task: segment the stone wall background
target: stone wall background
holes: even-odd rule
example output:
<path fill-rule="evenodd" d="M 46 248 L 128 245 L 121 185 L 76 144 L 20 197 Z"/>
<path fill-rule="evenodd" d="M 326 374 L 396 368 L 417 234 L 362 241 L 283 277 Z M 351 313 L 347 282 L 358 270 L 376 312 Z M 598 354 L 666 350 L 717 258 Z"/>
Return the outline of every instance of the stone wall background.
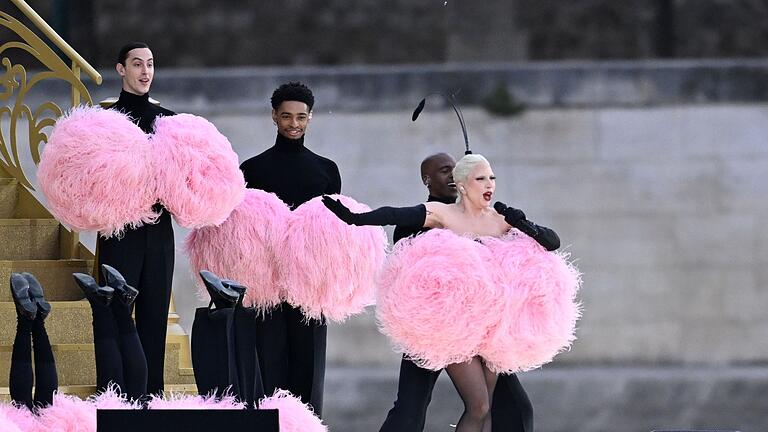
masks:
<path fill-rule="evenodd" d="M 213 2 L 198 0 L 30 0 L 29 4 L 96 67 L 112 67 L 119 47 L 130 40 L 144 40 L 152 46 L 159 65 L 166 67 L 209 67 L 256 65 L 369 64 L 536 60 L 756 57 L 768 55 L 767 37 L 768 5 L 764 0 L 659 0 L 635 2 L 588 0 L 573 2 L 562 0 L 339 0 L 329 1 L 307 0 L 220 0 Z M 0 0 L 0 11 L 13 8 L 8 0 Z M 7 34 L 0 32 L 1 41 Z"/>

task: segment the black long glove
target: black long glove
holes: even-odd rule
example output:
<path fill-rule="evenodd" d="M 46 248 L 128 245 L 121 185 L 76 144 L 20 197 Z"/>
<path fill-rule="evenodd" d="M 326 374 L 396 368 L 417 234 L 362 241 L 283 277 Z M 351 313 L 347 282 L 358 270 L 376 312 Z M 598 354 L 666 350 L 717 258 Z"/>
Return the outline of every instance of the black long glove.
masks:
<path fill-rule="evenodd" d="M 498 213 L 504 216 L 506 222 L 510 225 L 531 237 L 549 251 L 557 250 L 560 246 L 560 240 L 557 234 L 549 228 L 538 225 L 526 219 L 526 216 L 522 210 L 510 207 L 501 202 L 496 202 L 493 207 Z"/>
<path fill-rule="evenodd" d="M 422 204 L 411 207 L 381 207 L 372 211 L 363 213 L 353 213 L 338 200 L 325 195 L 322 198 L 323 204 L 340 219 L 348 224 L 361 226 L 366 225 L 380 226 L 391 225 L 415 226 L 422 227 L 426 219 L 426 207 Z"/>

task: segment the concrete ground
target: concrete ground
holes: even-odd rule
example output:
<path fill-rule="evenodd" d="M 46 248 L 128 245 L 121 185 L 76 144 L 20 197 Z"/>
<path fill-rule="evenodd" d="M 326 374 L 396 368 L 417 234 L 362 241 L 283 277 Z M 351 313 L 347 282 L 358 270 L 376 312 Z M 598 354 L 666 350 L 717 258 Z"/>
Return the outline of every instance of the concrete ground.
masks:
<path fill-rule="evenodd" d="M 721 368 L 685 366 L 639 367 L 551 367 L 520 374 L 520 379 L 527 391 L 534 407 L 536 432 L 649 432 L 653 430 L 711 430 L 757 432 L 768 430 L 768 369 L 761 367 L 737 367 Z M 386 368 L 337 367 L 327 370 L 324 410 L 324 419 L 333 432 L 377 431 L 392 406 L 397 386 L 397 367 Z M 437 384 L 429 410 L 425 432 L 450 432 L 449 424 L 456 422 L 461 414 L 461 403 L 448 377 L 443 373 Z"/>

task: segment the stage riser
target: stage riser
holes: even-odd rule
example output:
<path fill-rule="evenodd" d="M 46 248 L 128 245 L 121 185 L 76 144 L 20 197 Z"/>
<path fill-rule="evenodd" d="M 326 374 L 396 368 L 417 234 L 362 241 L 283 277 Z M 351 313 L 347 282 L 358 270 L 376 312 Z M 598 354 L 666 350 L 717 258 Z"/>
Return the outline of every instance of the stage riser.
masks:
<path fill-rule="evenodd" d="M 93 342 L 91 308 L 87 301 L 70 301 L 68 302 L 56 302 L 52 304 L 52 311 L 46 321 L 46 329 L 52 344 L 89 344 Z M 0 344 L 3 350 L 9 348 L 13 343 L 16 329 L 15 325 L 0 326 Z M 0 303 L 0 315 L 3 319 L 16 321 L 16 315 L 14 303 L 9 302 Z"/>
<path fill-rule="evenodd" d="M 58 259 L 60 251 L 59 242 L 59 222 L 54 219 L 0 219 L 0 242 L 3 246 L 0 250 L 0 260 L 51 260 Z"/>
<path fill-rule="evenodd" d="M 59 385 L 64 386 L 89 385 L 95 383 L 96 379 L 93 345 L 89 344 L 53 344 L 53 350 L 56 361 Z M 170 385 L 189 384 L 194 384 L 194 375 L 192 369 L 183 369 L 179 367 L 179 353 L 180 345 L 175 343 L 168 343 L 166 347 L 165 364 L 165 382 Z M 11 354 L 10 347 L 0 347 L 0 387 L 8 387 Z"/>
<path fill-rule="evenodd" d="M 90 273 L 91 262 L 84 260 L 24 260 L 20 261 L 0 261 L 0 302 L 12 302 L 11 293 L 9 287 L 9 279 L 12 272 L 29 272 L 36 276 L 43 288 L 45 297 L 49 302 L 62 301 L 72 301 L 84 299 L 84 295 L 81 289 L 77 287 L 71 274 L 77 272 Z"/>
<path fill-rule="evenodd" d="M 18 182 L 16 179 L 8 178 L 0 178 L 0 219 L 12 218 L 14 214 L 18 198 Z"/>

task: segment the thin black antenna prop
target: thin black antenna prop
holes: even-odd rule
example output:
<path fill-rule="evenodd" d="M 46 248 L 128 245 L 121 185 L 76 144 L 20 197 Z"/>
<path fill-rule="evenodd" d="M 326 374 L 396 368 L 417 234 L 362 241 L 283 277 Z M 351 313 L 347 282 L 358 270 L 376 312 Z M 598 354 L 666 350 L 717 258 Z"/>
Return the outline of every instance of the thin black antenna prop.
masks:
<path fill-rule="evenodd" d="M 453 109 L 459 119 L 465 143 L 465 154 L 472 154 L 469 145 L 467 130 L 463 115 L 453 94 L 448 95 L 448 96 L 442 93 L 431 93 L 419 102 L 412 115 L 412 121 L 415 121 L 424 109 L 427 97 L 434 95 L 439 95 L 446 99 Z"/>

